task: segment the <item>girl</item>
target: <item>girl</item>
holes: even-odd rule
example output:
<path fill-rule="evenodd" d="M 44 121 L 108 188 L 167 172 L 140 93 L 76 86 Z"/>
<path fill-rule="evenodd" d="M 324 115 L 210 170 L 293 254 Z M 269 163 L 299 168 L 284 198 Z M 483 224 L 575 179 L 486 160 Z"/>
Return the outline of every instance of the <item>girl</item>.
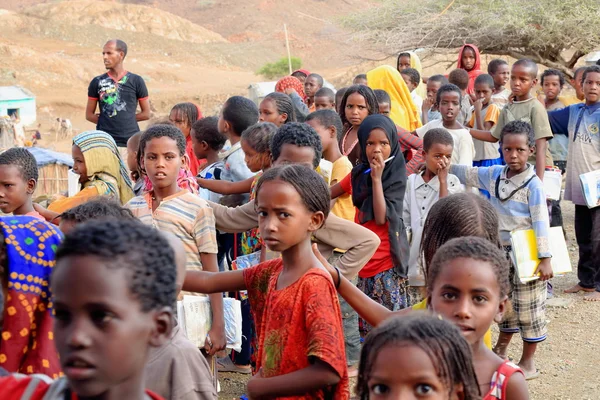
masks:
<path fill-rule="evenodd" d="M 427 292 L 426 307 L 439 314 L 459 327 L 472 348 L 475 367 L 482 392 L 487 394 L 483 400 L 510 399 L 520 400 L 528 398 L 525 378 L 516 366 L 506 363 L 491 351 L 491 336 L 488 330 L 492 323 L 501 321 L 507 302 L 509 266 L 499 246 L 498 219 L 496 212 L 489 202 L 475 194 L 461 193 L 441 199 L 431 208 L 425 224 L 421 247 L 423 252 Z M 362 316 L 375 326 L 394 314 L 367 297 L 344 278 L 338 287 L 339 293 Z M 449 308 L 448 304 L 458 304 L 457 298 L 463 299 L 472 298 L 474 302 L 468 312 Z M 455 276 L 448 272 L 459 265 L 466 265 L 465 271 L 457 271 Z M 331 275 L 337 282 L 337 270 L 330 268 Z M 442 251 L 451 242 L 456 243 L 447 251 Z M 487 277 L 474 271 L 483 272 L 488 265 Z M 464 238 L 451 240 L 465 235 L 477 235 Z M 426 308 L 421 304 L 414 309 Z"/>
<path fill-rule="evenodd" d="M 277 81 L 275 88 L 275 92 L 287 94 L 291 99 L 293 103 L 297 121 L 299 122 L 303 122 L 305 117 L 309 114 L 309 107 L 306 105 L 307 97 L 304 90 L 304 84 L 297 78 L 293 76 L 287 76 Z"/>
<path fill-rule="evenodd" d="M 72 154 L 74 163 L 72 171 L 80 176 L 79 181 L 83 189 L 72 197 L 65 198 L 51 203 L 47 210 L 36 205 L 36 210 L 48 220 L 51 221 L 68 209 L 84 203 L 90 199 L 101 196 L 111 196 L 123 204 L 129 201 L 133 196 L 132 185 L 125 165 L 120 155 L 114 139 L 106 133 L 101 131 L 88 131 L 78 135 L 73 139 Z"/>
<path fill-rule="evenodd" d="M 467 44 L 462 46 L 459 52 L 457 64 L 457 68 L 466 70 L 469 75 L 469 81 L 467 89 L 467 94 L 471 96 L 472 100 L 476 101 L 474 86 L 476 78 L 484 72 L 480 70 L 481 64 L 481 58 L 477 46 L 471 44 Z"/>
<path fill-rule="evenodd" d="M 260 115 L 259 120 L 262 122 L 270 122 L 279 127 L 284 124 L 290 122 L 296 122 L 296 117 L 293 103 L 291 99 L 288 95 L 281 93 L 274 92 L 267 95 L 261 102 L 259 106 L 259 111 Z"/>
<path fill-rule="evenodd" d="M 351 193 L 354 205 L 357 209 L 355 221 L 377 234 L 381 241 L 379 248 L 370 260 L 359 273 L 358 287 L 369 297 L 390 310 L 404 309 L 409 303 L 407 288 L 408 256 L 409 248 L 402 216 L 404 194 L 406 183 L 405 162 L 398 143 L 396 127 L 388 117 L 378 114 L 367 116 L 358 129 L 358 139 L 361 151 L 361 159 L 362 163 L 353 168 L 352 173 L 331 188 L 332 198 L 336 198 L 345 192 Z M 371 328 L 361 320 L 361 331 L 365 336 Z"/>
<path fill-rule="evenodd" d="M 197 178 L 197 182 L 201 187 L 213 192 L 225 195 L 251 193 L 250 201 L 254 198 L 253 194 L 254 188 L 260 176 L 260 171 L 266 171 L 271 165 L 270 141 L 277 131 L 277 126 L 269 122 L 260 122 L 249 127 L 242 133 L 241 140 L 241 147 L 244 152 L 246 165 L 250 171 L 256 175 L 243 181 L 233 182 L 220 180 Z"/>
<path fill-rule="evenodd" d="M 202 271 L 188 271 L 184 284 L 184 290 L 206 293 L 247 290 L 256 327 L 258 340 L 257 365 L 258 372 L 248 383 L 249 398 L 273 397 L 322 398 L 327 397 L 348 399 L 348 383 L 340 309 L 331 279 L 311 250 L 311 235 L 323 225 L 330 208 L 330 198 L 326 182 L 314 171 L 302 165 L 284 165 L 265 172 L 256 187 L 256 207 L 259 217 L 259 227 L 263 240 L 270 250 L 283 253 L 281 258 L 268 261 L 247 269 L 213 274 Z"/>
<path fill-rule="evenodd" d="M 204 163 L 203 161 L 198 160 L 194 152 L 190 134 L 192 125 L 198 120 L 203 118 L 200 108 L 195 104 L 188 102 L 184 103 L 177 103 L 171 110 L 169 117 L 169 121 L 182 131 L 186 139 L 186 152 L 188 164 L 188 167 L 192 174 L 192 176 L 196 176 Z"/>
<path fill-rule="evenodd" d="M 48 223 L 29 216 L 9 216 L 0 218 L 0 280 L 4 302 L 1 309 L 0 325 L 2 329 L 0 340 L 0 367 L 12 372 L 19 372 L 29 374 L 43 374 L 56 379 L 61 370 L 52 335 L 52 326 L 53 322 L 49 288 L 50 275 L 55 264 L 55 252 L 63 237 L 56 227 Z"/>
<path fill-rule="evenodd" d="M 348 157 L 352 165 L 358 165 L 361 159 L 360 150 L 360 146 L 357 146 L 358 142 L 358 129 L 365 118 L 370 115 L 379 113 L 379 106 L 373 90 L 366 86 L 362 85 L 353 85 L 346 90 L 339 107 L 339 113 L 345 132 L 340 143 L 340 149 L 343 155 Z"/>
<path fill-rule="evenodd" d="M 373 330 L 366 338 L 361 354 L 359 376 L 356 389 L 360 400 L 424 398 L 444 400 L 479 400 L 481 397 L 472 361 L 471 349 L 456 327 L 449 323 L 434 317 L 421 315 L 402 318 L 392 318 Z"/>
<path fill-rule="evenodd" d="M 422 65 L 420 59 L 416 53 L 412 51 L 407 51 L 399 54 L 397 61 L 397 69 L 399 73 L 408 68 L 416 69 L 421 77 L 421 81 L 418 86 L 415 90 L 418 95 L 423 99 L 427 99 L 427 92 L 425 83 L 427 79 L 423 77 L 423 72 Z"/>

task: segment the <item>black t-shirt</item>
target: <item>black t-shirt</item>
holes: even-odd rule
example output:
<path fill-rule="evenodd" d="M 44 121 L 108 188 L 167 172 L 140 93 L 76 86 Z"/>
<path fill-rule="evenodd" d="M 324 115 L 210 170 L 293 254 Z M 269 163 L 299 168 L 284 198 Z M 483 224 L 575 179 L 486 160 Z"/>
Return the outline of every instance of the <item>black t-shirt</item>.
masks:
<path fill-rule="evenodd" d="M 139 127 L 135 117 L 137 108 L 138 101 L 148 97 L 148 91 L 143 78 L 138 75 L 128 72 L 117 82 L 108 73 L 95 77 L 90 83 L 88 90 L 88 98 L 98 100 L 100 112 L 97 129 L 106 132 L 112 136 L 119 147 L 126 147 L 127 141 L 131 136 L 139 131 Z"/>

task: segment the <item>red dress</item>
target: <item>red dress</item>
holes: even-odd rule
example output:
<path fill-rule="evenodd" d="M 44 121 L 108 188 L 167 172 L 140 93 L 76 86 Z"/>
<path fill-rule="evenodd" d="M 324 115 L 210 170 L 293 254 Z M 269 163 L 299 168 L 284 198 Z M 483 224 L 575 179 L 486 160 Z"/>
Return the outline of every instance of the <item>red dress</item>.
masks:
<path fill-rule="evenodd" d="M 258 343 L 257 370 L 261 368 L 263 377 L 272 377 L 286 374 L 311 366 L 311 358 L 317 358 L 332 367 L 342 379 L 337 385 L 289 398 L 300 399 L 322 399 L 326 398 L 349 399 L 349 387 L 341 315 L 337 294 L 330 277 L 325 271 L 315 268 L 311 269 L 298 280 L 289 286 L 280 290 L 276 290 L 277 280 L 283 268 L 282 259 L 274 259 L 243 271 L 257 333 Z"/>

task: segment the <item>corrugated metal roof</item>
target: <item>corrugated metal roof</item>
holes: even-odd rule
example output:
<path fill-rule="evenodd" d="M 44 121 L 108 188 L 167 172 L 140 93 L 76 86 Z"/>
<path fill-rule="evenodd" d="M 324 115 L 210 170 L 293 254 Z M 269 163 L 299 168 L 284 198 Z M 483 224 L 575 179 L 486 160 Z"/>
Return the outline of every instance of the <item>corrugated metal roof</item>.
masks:
<path fill-rule="evenodd" d="M 0 86 L 0 101 L 13 100 L 17 100 L 32 99 L 36 98 L 34 94 L 28 90 L 22 87 L 18 86 Z"/>

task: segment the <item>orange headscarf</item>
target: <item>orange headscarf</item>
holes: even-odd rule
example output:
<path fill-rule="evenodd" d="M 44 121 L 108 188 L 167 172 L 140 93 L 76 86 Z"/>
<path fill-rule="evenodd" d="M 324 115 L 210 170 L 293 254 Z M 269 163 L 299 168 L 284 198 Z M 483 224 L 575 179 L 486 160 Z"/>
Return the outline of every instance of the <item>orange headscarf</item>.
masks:
<path fill-rule="evenodd" d="M 306 101 L 306 96 L 304 90 L 304 86 L 300 80 L 295 77 L 291 76 L 287 76 L 282 78 L 276 83 L 275 90 L 276 92 L 285 93 L 286 89 L 290 88 L 294 89 L 297 93 L 302 99 L 304 101 Z"/>

